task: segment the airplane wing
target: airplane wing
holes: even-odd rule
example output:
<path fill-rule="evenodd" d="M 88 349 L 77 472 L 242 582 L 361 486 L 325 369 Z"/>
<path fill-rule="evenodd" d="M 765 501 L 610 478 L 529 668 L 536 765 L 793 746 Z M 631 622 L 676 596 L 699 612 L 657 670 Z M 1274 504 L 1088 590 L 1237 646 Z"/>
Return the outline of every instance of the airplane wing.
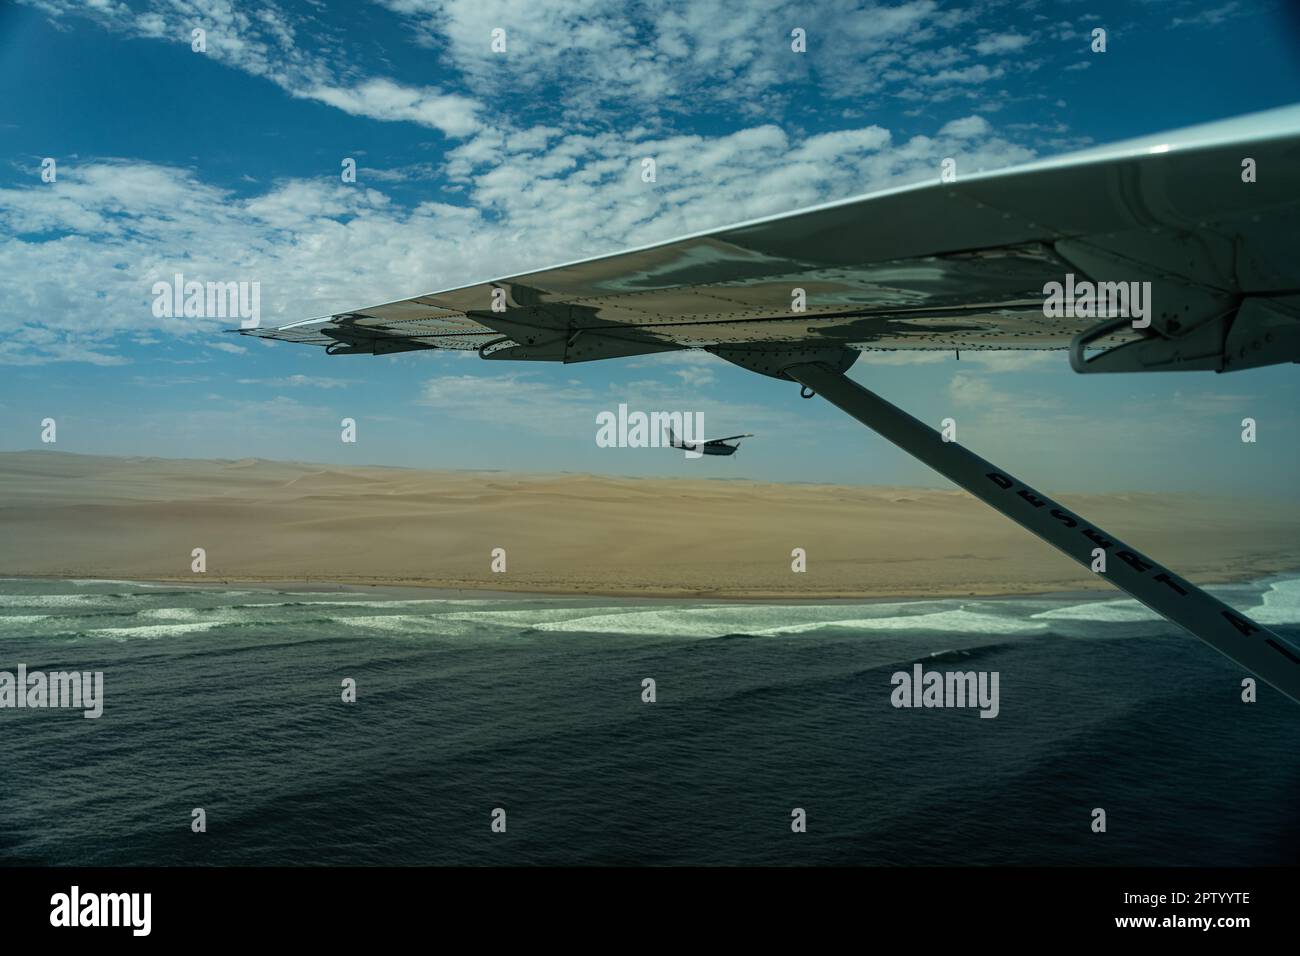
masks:
<path fill-rule="evenodd" d="M 728 436 L 724 438 L 718 438 L 706 440 L 705 444 L 711 444 L 718 443 L 740 439 L 747 437 L 754 437 L 753 433 L 747 434 Z"/>
<path fill-rule="evenodd" d="M 1300 105 L 989 173 L 957 171 L 955 182 L 940 182 L 939 159 L 933 182 L 884 191 L 609 255 L 271 328 L 239 330 L 245 335 L 325 346 L 333 354 L 375 354 L 429 348 L 477 349 L 484 358 L 576 362 L 674 349 L 798 345 L 885 349 L 1063 349 L 1084 333 L 1091 348 L 1182 331 L 1243 308 L 1293 320 L 1300 312 L 1300 262 L 1293 254 L 1300 208 Z M 1045 285 L 1069 275 L 1094 281 L 1151 281 L 1156 318 L 1146 332 L 1100 330 L 1094 316 L 1051 317 L 1044 314 Z"/>
<path fill-rule="evenodd" d="M 981 457 L 944 437 L 844 374 L 861 352 L 877 349 L 1065 349 L 1076 372 L 1235 370 L 1300 359 L 1300 105 L 990 173 L 956 172 L 956 179 L 899 188 L 605 256 L 246 334 L 324 346 L 333 354 L 381 354 L 412 349 L 475 348 L 483 358 L 572 362 L 701 347 L 741 367 L 801 385 L 803 398 L 819 395 L 1016 522 L 1299 702 L 1300 646 L 1264 627 Z M 1147 284 L 1141 328 L 1129 316 L 1098 312 L 1092 295 L 1049 307 L 1051 285 Z"/>

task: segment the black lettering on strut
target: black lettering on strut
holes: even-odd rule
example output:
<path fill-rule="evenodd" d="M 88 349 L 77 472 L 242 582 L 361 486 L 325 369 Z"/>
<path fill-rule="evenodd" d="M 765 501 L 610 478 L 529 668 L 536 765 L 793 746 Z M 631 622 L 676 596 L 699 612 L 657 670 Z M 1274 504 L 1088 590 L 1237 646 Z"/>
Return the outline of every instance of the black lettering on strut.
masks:
<path fill-rule="evenodd" d="M 1290 659 L 1293 663 L 1300 664 L 1300 658 L 1293 654 L 1285 647 L 1272 639 L 1268 639 L 1266 643 Z"/>
<path fill-rule="evenodd" d="M 1155 576 L 1154 580 L 1158 582 L 1166 584 L 1180 595 L 1186 596 L 1188 592 L 1180 587 L 1170 575 L 1164 572 Z"/>
<path fill-rule="evenodd" d="M 1093 528 L 1085 528 L 1083 532 L 1084 536 L 1104 550 L 1109 548 L 1114 544 Z"/>
<path fill-rule="evenodd" d="M 1259 628 L 1250 621 L 1239 616 L 1228 610 L 1221 611 L 1223 617 L 1229 621 L 1242 635 L 1248 636 L 1258 632 Z"/>
<path fill-rule="evenodd" d="M 1135 570 L 1139 572 L 1144 572 L 1151 569 L 1155 565 L 1144 562 L 1138 555 L 1126 550 L 1117 551 L 1117 557 L 1122 560 Z"/>
<path fill-rule="evenodd" d="M 1051 516 L 1063 522 L 1067 528 L 1072 529 L 1078 526 L 1078 522 L 1071 516 L 1060 509 L 1055 508 L 1050 511 Z"/>
<path fill-rule="evenodd" d="M 1028 489 L 1024 488 L 1019 491 L 1018 495 L 1036 508 L 1042 508 L 1046 503 L 1046 501 L 1038 497 Z"/>

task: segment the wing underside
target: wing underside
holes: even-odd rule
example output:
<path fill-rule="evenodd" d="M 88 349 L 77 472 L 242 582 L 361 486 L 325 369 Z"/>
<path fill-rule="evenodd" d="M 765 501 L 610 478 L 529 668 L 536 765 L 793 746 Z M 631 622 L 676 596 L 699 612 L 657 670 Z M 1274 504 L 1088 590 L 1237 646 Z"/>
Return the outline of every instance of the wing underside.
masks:
<path fill-rule="evenodd" d="M 247 335 L 325 346 L 333 353 L 376 354 L 426 348 L 476 349 L 485 357 L 575 362 L 672 349 L 717 347 L 846 346 L 859 349 L 1060 349 L 1099 322 L 1096 316 L 1045 316 L 1044 287 L 1069 275 L 1094 282 L 1151 282 L 1152 335 L 1238 307 L 1244 298 L 1300 291 L 1300 267 L 1291 253 L 1300 230 L 1300 107 L 1210 127 L 1010 170 L 897 189 L 606 256 L 279 327 L 242 330 Z M 1242 176 L 1246 157 L 1258 172 L 1253 182 Z"/>

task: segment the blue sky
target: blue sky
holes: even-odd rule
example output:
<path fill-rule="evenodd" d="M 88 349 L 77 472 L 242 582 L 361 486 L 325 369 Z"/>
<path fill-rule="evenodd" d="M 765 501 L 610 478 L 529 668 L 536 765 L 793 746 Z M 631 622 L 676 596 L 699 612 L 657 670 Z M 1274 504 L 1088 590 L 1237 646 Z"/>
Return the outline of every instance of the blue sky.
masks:
<path fill-rule="evenodd" d="M 0 7 L 0 450 L 38 447 L 41 419 L 57 419 L 59 451 L 175 457 L 258 457 L 442 467 L 932 485 L 941 481 L 831 408 L 704 355 L 675 355 L 568 366 L 486 363 L 459 353 L 329 357 L 320 350 L 222 335 L 223 320 L 154 318 L 151 285 L 169 276 L 260 282 L 263 324 L 278 324 L 602 253 L 934 176 L 941 157 L 957 156 L 960 170 L 995 168 L 1096 144 L 1300 101 L 1300 24 L 1284 2 L 774 2 L 431 0 L 250 5 L 182 0 L 29 0 Z M 853 374 L 924 420 L 958 419 L 959 440 L 1042 487 L 1060 490 L 1183 490 L 1278 495 L 1293 491 L 1300 468 L 1294 373 L 1284 366 L 1231 375 L 1074 376 L 1062 354 L 866 356 Z M 709 433 L 758 432 L 736 458 L 689 462 L 665 451 L 595 447 L 595 414 L 618 406 L 703 410 Z M 648 200 L 636 174 L 643 156 L 657 157 L 658 181 Z M 1239 442 L 1241 417 L 1259 420 L 1259 443 Z M 358 444 L 339 442 L 339 420 L 358 420 Z M 807 54 L 790 53 L 792 28 L 807 30 Z M 1107 52 L 1089 51 L 1092 28 L 1107 29 Z M 340 162 L 356 159 L 357 183 L 340 182 Z M 57 159 L 57 182 L 41 182 L 43 158 Z M 506 53 L 491 52 L 492 30 L 505 30 Z M 206 30 L 206 52 L 191 50 L 193 28 Z"/>

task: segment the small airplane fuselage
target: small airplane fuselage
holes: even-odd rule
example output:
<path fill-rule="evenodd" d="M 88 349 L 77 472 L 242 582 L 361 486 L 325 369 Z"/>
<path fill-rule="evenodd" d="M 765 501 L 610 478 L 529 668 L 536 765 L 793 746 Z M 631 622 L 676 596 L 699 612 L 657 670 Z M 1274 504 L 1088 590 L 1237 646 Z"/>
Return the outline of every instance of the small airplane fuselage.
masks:
<path fill-rule="evenodd" d="M 740 440 L 747 437 L 754 437 L 751 433 L 704 441 L 684 441 L 676 436 L 670 427 L 667 432 L 669 442 L 668 446 L 686 452 L 688 457 L 698 457 L 702 455 L 723 456 L 733 455 L 739 448 Z M 735 444 L 726 444 L 734 440 Z"/>

